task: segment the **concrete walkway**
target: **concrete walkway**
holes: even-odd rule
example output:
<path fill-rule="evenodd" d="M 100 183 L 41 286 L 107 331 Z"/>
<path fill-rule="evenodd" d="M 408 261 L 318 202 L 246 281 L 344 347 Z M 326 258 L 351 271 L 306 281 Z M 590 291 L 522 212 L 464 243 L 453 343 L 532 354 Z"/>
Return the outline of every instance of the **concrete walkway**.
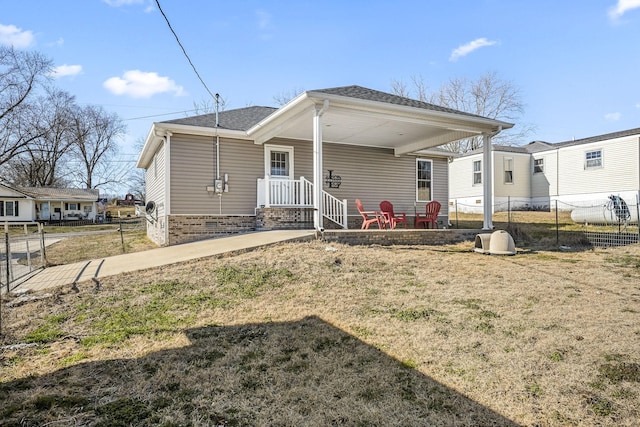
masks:
<path fill-rule="evenodd" d="M 311 230 L 276 230 L 243 234 L 154 249 L 146 251 L 120 255 L 46 268 L 22 282 L 13 291 L 38 291 L 64 285 L 69 285 L 94 278 L 101 278 L 109 276 L 202 258 L 240 250 L 255 248 L 285 241 L 309 239 L 313 238 L 315 232 Z"/>

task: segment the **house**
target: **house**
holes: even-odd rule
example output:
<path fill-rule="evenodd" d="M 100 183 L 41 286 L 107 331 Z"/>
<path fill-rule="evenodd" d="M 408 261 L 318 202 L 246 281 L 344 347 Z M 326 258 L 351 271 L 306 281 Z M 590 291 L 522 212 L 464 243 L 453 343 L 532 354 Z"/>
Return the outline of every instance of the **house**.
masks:
<path fill-rule="evenodd" d="M 424 212 L 426 202 L 437 200 L 443 204 L 438 224 L 447 225 L 448 163 L 451 153 L 437 148 L 443 144 L 472 136 L 482 135 L 489 140 L 500 130 L 510 128 L 512 124 L 486 118 L 358 86 L 348 86 L 304 92 L 281 108 L 255 106 L 155 123 L 151 127 L 136 166 L 146 170 L 146 212 L 148 236 L 158 244 L 167 245 L 227 234 L 270 229 L 301 228 L 315 229 L 359 227 L 361 219 L 354 202 L 358 197 L 370 211 L 378 208 L 380 201 L 389 199 L 397 212 L 405 212 L 411 217 L 417 212 Z"/>
<path fill-rule="evenodd" d="M 95 220 L 97 212 L 97 202 L 99 195 L 99 190 L 28 187 L 11 187 L 5 184 L 0 184 L 0 221 L 20 222 L 74 220 L 82 219 L 87 220 Z"/>
<path fill-rule="evenodd" d="M 640 127 L 623 131 L 581 139 L 555 143 L 535 141 L 521 147 L 493 146 L 491 176 L 493 191 L 492 205 L 494 211 L 504 211 L 508 209 L 526 209 L 547 210 L 551 209 L 572 210 L 576 207 L 597 205 L 608 200 L 609 195 L 621 196 L 630 205 L 637 205 L 637 198 L 640 193 Z M 450 208 L 463 212 L 483 212 L 484 198 L 481 189 L 486 176 L 482 170 L 483 152 L 471 152 L 452 160 L 449 170 L 450 179 Z"/>

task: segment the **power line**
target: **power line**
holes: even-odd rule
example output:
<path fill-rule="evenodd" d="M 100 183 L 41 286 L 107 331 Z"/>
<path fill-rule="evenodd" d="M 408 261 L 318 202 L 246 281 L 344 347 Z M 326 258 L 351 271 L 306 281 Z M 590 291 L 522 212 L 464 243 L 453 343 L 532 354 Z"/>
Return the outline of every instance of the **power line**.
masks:
<path fill-rule="evenodd" d="M 215 97 L 202 78 L 198 72 L 182 44 L 176 33 L 173 29 L 166 15 L 162 9 L 160 5 L 159 0 L 155 0 L 158 8 L 165 20 L 170 30 L 174 36 L 184 55 L 188 61 L 196 75 L 206 90 L 213 99 L 215 99 Z"/>

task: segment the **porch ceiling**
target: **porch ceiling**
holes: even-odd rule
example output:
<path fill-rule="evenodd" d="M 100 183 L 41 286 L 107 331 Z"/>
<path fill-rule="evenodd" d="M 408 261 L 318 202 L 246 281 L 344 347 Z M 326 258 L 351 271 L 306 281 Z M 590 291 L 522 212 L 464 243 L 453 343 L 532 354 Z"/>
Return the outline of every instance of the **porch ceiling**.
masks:
<path fill-rule="evenodd" d="M 313 141 L 313 117 L 315 108 L 321 108 L 326 100 L 330 101 L 322 116 L 322 138 L 324 142 L 392 149 L 399 155 L 439 146 L 446 143 L 486 133 L 491 133 L 503 128 L 510 128 L 512 124 L 478 117 L 432 111 L 425 109 L 374 102 L 307 92 L 283 108 L 280 113 L 270 117 L 249 131 L 259 145 L 275 137 Z"/>

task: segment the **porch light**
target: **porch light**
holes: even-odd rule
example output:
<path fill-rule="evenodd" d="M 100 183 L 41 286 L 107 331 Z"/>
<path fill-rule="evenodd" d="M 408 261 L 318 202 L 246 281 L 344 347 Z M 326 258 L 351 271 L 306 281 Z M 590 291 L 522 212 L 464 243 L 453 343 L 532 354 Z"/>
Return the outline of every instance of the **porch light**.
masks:
<path fill-rule="evenodd" d="M 339 188 L 339 187 L 341 183 L 341 176 L 333 174 L 333 170 L 328 170 L 328 174 L 325 178 L 325 185 L 330 188 Z"/>

